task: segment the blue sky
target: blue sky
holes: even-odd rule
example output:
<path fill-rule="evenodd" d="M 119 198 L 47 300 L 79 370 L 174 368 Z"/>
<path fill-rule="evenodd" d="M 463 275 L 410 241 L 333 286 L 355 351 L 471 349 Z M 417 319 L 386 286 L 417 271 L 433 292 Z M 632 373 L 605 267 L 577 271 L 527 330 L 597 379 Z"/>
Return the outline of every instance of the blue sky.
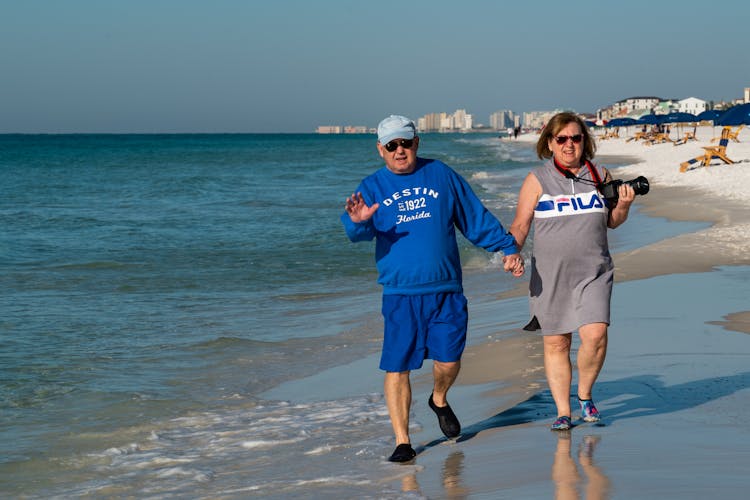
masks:
<path fill-rule="evenodd" d="M 465 109 L 480 123 L 487 123 L 489 114 L 503 108 L 519 112 L 562 108 L 591 113 L 622 98 L 644 95 L 674 98 L 698 97 L 707 100 L 738 99 L 750 82 L 750 5 L 747 1 L 567 1 L 503 2 L 491 0 L 433 1 L 285 0 L 255 1 L 223 0 L 0 0 L 0 132 L 310 132 L 323 123 L 375 126 L 381 118 L 395 112 L 416 118 L 427 113 Z"/>

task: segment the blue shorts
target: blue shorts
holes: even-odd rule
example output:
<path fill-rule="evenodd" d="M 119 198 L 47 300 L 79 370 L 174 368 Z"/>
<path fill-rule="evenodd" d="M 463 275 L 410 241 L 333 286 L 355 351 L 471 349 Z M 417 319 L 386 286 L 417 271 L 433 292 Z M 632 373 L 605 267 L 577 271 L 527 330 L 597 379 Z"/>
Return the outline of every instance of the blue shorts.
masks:
<path fill-rule="evenodd" d="M 384 337 L 380 365 L 380 369 L 389 372 L 402 372 L 421 368 L 424 359 L 431 359 L 442 362 L 459 362 L 465 346 L 468 320 L 467 300 L 463 294 L 453 292 L 421 295 L 383 295 L 382 312 L 384 319 Z"/>

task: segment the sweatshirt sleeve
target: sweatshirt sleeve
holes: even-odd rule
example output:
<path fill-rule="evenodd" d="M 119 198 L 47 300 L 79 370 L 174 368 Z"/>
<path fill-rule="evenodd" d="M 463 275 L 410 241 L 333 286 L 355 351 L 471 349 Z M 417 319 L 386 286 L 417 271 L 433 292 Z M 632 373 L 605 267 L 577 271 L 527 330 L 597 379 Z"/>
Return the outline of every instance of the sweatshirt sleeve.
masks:
<path fill-rule="evenodd" d="M 375 237 L 375 228 L 372 219 L 358 223 L 354 223 L 346 211 L 341 216 L 341 220 L 348 237 L 352 242 L 369 241 Z"/>
<path fill-rule="evenodd" d="M 506 255 L 519 253 L 513 235 L 507 232 L 499 221 L 481 202 L 465 179 L 453 171 L 452 175 L 454 191 L 456 197 L 455 210 L 455 223 L 463 235 L 473 244 L 492 252 L 501 251 Z"/>

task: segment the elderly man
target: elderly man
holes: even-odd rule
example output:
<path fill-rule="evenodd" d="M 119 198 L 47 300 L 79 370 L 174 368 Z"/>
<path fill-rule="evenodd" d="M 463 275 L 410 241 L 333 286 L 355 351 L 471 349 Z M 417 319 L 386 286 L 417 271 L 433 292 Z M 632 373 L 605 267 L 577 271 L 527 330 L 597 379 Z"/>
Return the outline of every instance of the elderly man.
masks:
<path fill-rule="evenodd" d="M 384 319 L 384 336 L 380 367 L 385 372 L 384 393 L 397 445 L 389 461 L 406 462 L 415 458 L 408 431 L 411 402 L 410 370 L 420 369 L 425 359 L 433 359 L 434 386 L 427 405 L 437 414 L 439 426 L 446 437 L 455 439 L 460 433 L 460 423 L 447 401 L 447 393 L 459 373 L 461 357 L 465 346 L 468 318 L 467 303 L 462 286 L 462 274 L 455 227 L 473 244 L 492 252 L 503 251 L 504 270 L 518 276 L 523 274 L 524 265 L 512 236 L 482 204 L 466 181 L 452 169 L 440 161 L 418 157 L 419 138 L 413 121 L 403 116 L 391 115 L 379 123 L 377 149 L 386 164 L 363 180 L 354 194 L 347 198 L 341 220 L 351 242 L 376 240 L 376 263 L 379 274 L 378 282 L 383 286 L 382 311 Z"/>

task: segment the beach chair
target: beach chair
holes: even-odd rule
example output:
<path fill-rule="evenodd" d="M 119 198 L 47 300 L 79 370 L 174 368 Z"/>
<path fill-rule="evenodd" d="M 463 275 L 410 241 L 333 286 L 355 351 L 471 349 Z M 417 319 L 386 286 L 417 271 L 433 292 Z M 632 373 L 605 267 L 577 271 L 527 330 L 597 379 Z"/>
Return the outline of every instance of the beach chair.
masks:
<path fill-rule="evenodd" d="M 667 142 L 675 143 L 667 133 L 659 133 L 644 141 L 644 145 L 649 146 L 655 144 L 659 144 Z"/>
<path fill-rule="evenodd" d="M 599 136 L 598 139 L 603 140 L 605 140 L 615 138 L 619 138 L 619 127 L 615 127 L 614 129 L 606 130 L 604 134 Z"/>
<path fill-rule="evenodd" d="M 745 123 L 738 126 L 738 128 L 734 132 L 730 132 L 729 137 L 729 139 L 734 141 L 736 142 L 740 142 L 738 138 L 738 135 L 741 130 L 745 127 Z"/>
<path fill-rule="evenodd" d="M 698 166 L 708 167 L 711 161 L 715 159 L 720 160 L 726 164 L 732 164 L 735 162 L 726 156 L 726 150 L 731 132 L 731 127 L 724 127 L 721 138 L 717 146 L 703 146 L 705 153 L 702 155 L 684 162 L 680 164 L 680 172 L 685 172 L 694 165 L 696 169 Z"/>
<path fill-rule="evenodd" d="M 696 136 L 695 135 L 695 128 L 693 132 L 685 132 L 683 138 L 679 139 L 678 140 L 673 142 L 674 147 L 675 146 L 687 143 L 689 141 L 693 140 L 697 140 Z"/>
<path fill-rule="evenodd" d="M 724 127 L 724 129 L 729 129 L 729 133 L 728 137 L 729 139 L 734 141 L 735 142 L 740 142 L 738 138 L 738 136 L 739 132 L 743 129 L 745 125 L 741 123 L 738 127 L 734 132 L 731 131 L 731 127 Z M 714 142 L 723 138 L 723 130 L 722 132 L 722 136 L 719 138 L 715 137 L 711 139 L 711 142 Z"/>
<path fill-rule="evenodd" d="M 635 141 L 637 141 L 643 139 L 645 140 L 648 136 L 648 132 L 637 131 L 639 132 L 635 132 L 634 136 L 627 139 L 626 142 Z"/>

